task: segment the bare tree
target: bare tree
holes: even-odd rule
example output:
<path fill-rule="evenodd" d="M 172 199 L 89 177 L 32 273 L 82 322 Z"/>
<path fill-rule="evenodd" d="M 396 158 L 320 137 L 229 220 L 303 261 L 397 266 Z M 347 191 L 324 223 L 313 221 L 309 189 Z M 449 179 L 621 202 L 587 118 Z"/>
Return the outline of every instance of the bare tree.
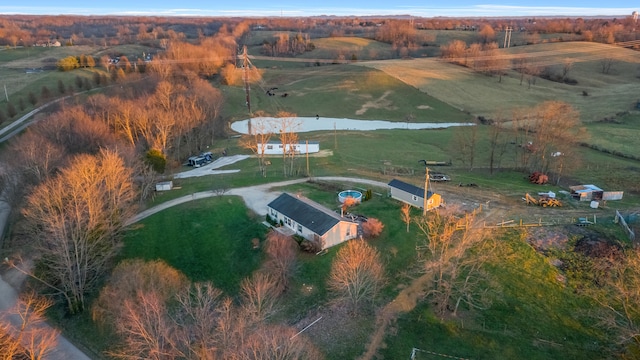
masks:
<path fill-rule="evenodd" d="M 102 288 L 98 297 L 92 305 L 92 318 L 97 324 L 113 326 L 123 317 L 124 301 L 128 300 L 135 301 L 138 291 L 145 293 L 153 291 L 161 300 L 166 301 L 184 289 L 188 287 L 188 280 L 185 275 L 160 260 L 146 262 L 139 259 L 125 260 L 118 264 L 112 272 L 106 285 Z"/>
<path fill-rule="evenodd" d="M 283 152 L 283 173 L 285 177 L 293 175 L 293 170 L 296 151 L 296 146 L 298 142 L 298 137 L 297 132 L 299 124 L 295 114 L 286 112 L 280 112 L 275 116 L 278 118 L 279 134 Z M 289 160 L 289 164 L 287 164 L 287 160 Z"/>
<path fill-rule="evenodd" d="M 241 284 L 241 293 L 243 310 L 252 321 L 257 323 L 263 321 L 273 315 L 277 310 L 276 303 L 278 295 L 278 291 L 276 279 L 272 276 L 261 272 L 256 272 L 251 277 L 243 280 Z"/>
<path fill-rule="evenodd" d="M 575 61 L 573 59 L 567 58 L 563 60 L 562 67 L 562 77 L 563 81 L 566 81 L 567 80 L 569 71 L 572 69 L 575 63 Z"/>
<path fill-rule="evenodd" d="M 451 145 L 453 150 L 457 157 L 464 165 L 468 166 L 469 170 L 473 170 L 475 163 L 477 140 L 477 123 L 470 126 L 460 126 L 455 128 Z"/>
<path fill-rule="evenodd" d="M 617 337 L 616 344 L 621 345 L 634 344 L 636 348 L 640 343 L 640 293 L 638 289 L 640 285 L 640 252 L 636 249 L 629 249 L 619 258 L 600 260 L 599 268 L 605 269 L 608 276 L 604 286 L 589 291 L 589 295 L 601 305 L 603 310 L 596 313 L 600 326 L 614 332 Z"/>
<path fill-rule="evenodd" d="M 479 308 L 484 308 L 488 305 L 485 295 L 488 289 L 481 286 L 481 281 L 484 277 L 482 265 L 486 257 L 473 254 L 471 250 L 482 245 L 487 238 L 484 229 L 474 224 L 475 219 L 473 215 L 466 215 L 460 218 L 455 215 L 455 210 L 451 209 L 439 210 L 430 213 L 417 222 L 419 228 L 425 239 L 425 247 L 428 251 L 428 257 L 425 263 L 425 270 L 433 275 L 433 285 L 426 295 L 431 298 L 436 307 L 436 313 L 442 317 L 448 309 L 456 315 L 460 304 L 464 302 L 470 307 Z"/>
<path fill-rule="evenodd" d="M 347 303 L 355 314 L 359 311 L 363 304 L 374 299 L 381 287 L 384 281 L 384 268 L 379 254 L 377 250 L 370 246 L 363 240 L 351 240 L 339 250 L 333 262 L 327 285 L 336 295 L 338 299 Z"/>
<path fill-rule="evenodd" d="M 123 302 L 122 316 L 116 324 L 116 332 L 122 337 L 124 344 L 121 349 L 110 352 L 113 357 L 124 359 L 146 359 L 161 360 L 183 358 L 184 354 L 180 350 L 178 345 L 179 329 L 168 315 L 168 310 L 165 302 L 160 295 L 153 291 L 147 292 L 138 291 L 134 299 L 128 299 Z"/>
<path fill-rule="evenodd" d="M 401 208 L 401 217 L 402 221 L 407 225 L 406 231 L 409 232 L 409 228 L 411 220 L 411 205 L 407 203 L 403 203 L 402 207 Z"/>
<path fill-rule="evenodd" d="M 297 244 L 293 238 L 282 234 L 272 229 L 267 236 L 266 240 L 265 249 L 268 259 L 265 264 L 265 270 L 275 278 L 277 287 L 279 292 L 285 291 L 288 287 L 290 278 L 294 274 L 297 263 L 297 256 L 298 248 Z"/>
<path fill-rule="evenodd" d="M 6 311 L 0 318 L 0 350 L 2 359 L 24 359 L 39 360 L 48 358 L 53 352 L 57 343 L 59 331 L 44 324 L 46 310 L 54 303 L 46 298 L 37 296 L 34 292 L 28 292 L 21 296 L 13 308 Z"/>
<path fill-rule="evenodd" d="M 494 121 L 489 124 L 489 164 L 490 172 L 492 175 L 496 167 L 500 167 L 500 164 L 502 157 L 506 151 L 507 142 L 505 138 L 505 130 L 504 126 L 503 121 L 500 117 Z"/>
<path fill-rule="evenodd" d="M 570 170 L 572 162 L 577 163 L 577 153 L 575 149 L 580 141 L 585 141 L 587 134 L 580 121 L 579 114 L 571 105 L 556 101 L 548 101 L 539 105 L 532 110 L 532 116 L 529 120 L 532 136 L 530 145 L 527 149 L 530 153 L 529 170 L 545 172 L 552 171 L 561 174 Z"/>
<path fill-rule="evenodd" d="M 222 298 L 222 291 L 214 287 L 212 283 L 197 283 L 178 293 L 176 297 L 181 309 L 181 316 L 177 320 L 182 330 L 180 339 L 183 343 L 188 358 L 207 360 L 215 360 L 219 345 L 214 334 L 220 330 L 218 327 L 220 310 Z"/>
<path fill-rule="evenodd" d="M 244 350 L 239 359 L 242 360 L 295 360 L 299 359 L 312 360 L 319 360 L 323 358 L 321 354 L 311 341 L 301 335 L 297 335 L 294 328 L 278 325 L 261 326 L 249 336 L 243 348 Z"/>
<path fill-rule="evenodd" d="M 604 74 L 608 74 L 611 68 L 615 61 L 615 59 L 611 57 L 605 57 L 600 60 L 601 70 L 602 73 Z"/>
<path fill-rule="evenodd" d="M 249 134 L 243 136 L 240 141 L 240 146 L 253 152 L 256 156 L 259 163 L 259 168 L 262 176 L 266 178 L 266 167 L 265 154 L 271 138 L 273 134 L 273 125 L 271 121 L 261 116 L 249 120 L 251 125 L 250 124 Z"/>
<path fill-rule="evenodd" d="M 98 156 L 82 155 L 75 158 L 70 165 L 57 176 L 36 187 L 28 199 L 23 214 L 32 225 L 33 236 L 38 242 L 42 255 L 41 261 L 42 267 L 46 270 L 43 274 L 65 299 L 70 312 L 75 313 L 83 310 L 85 306 L 85 294 L 94 288 L 100 275 L 104 272 L 107 265 L 116 253 L 120 235 L 124 227 L 124 220 L 132 216 L 134 210 L 131 205 L 136 195 L 131 182 L 131 170 L 125 167 L 121 158 L 115 152 L 103 151 Z"/>

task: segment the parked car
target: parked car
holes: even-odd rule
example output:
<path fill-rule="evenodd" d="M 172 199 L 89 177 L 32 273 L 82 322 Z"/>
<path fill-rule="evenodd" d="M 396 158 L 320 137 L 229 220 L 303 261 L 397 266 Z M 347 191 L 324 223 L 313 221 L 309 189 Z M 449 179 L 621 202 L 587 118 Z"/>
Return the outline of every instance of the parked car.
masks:
<path fill-rule="evenodd" d="M 451 180 L 450 177 L 444 174 L 435 173 L 431 173 L 430 175 L 429 173 L 429 178 L 431 181 L 438 182 L 450 181 Z"/>

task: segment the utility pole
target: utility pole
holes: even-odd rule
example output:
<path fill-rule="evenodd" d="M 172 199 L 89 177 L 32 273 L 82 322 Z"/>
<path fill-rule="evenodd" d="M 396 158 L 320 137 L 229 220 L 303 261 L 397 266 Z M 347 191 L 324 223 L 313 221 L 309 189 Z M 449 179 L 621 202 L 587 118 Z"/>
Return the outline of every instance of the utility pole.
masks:
<path fill-rule="evenodd" d="M 7 91 L 6 84 L 4 84 L 5 95 L 7 102 L 9 102 L 8 95 Z"/>
<path fill-rule="evenodd" d="M 424 187 L 423 208 L 423 216 L 426 216 L 428 203 L 428 195 L 429 175 L 429 169 L 427 166 L 427 161 L 425 160 L 418 161 L 424 163 L 425 167 L 425 182 Z"/>
<path fill-rule="evenodd" d="M 308 144 L 308 140 L 305 141 L 306 147 L 306 161 L 307 177 L 311 176 L 310 175 L 309 166 L 309 153 Z"/>
<path fill-rule="evenodd" d="M 507 48 L 510 47 L 511 35 L 513 29 L 512 28 L 508 26 L 505 30 L 505 35 L 503 48 Z"/>

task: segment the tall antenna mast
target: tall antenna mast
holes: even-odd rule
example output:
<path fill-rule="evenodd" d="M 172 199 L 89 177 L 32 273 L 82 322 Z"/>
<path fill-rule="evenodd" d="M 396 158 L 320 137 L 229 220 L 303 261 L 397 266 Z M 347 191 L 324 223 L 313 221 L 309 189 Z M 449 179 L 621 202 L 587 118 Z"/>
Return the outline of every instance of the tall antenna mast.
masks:
<path fill-rule="evenodd" d="M 249 64 L 250 64 L 247 52 L 247 49 L 246 44 L 243 48 L 243 78 L 245 87 L 246 99 L 246 103 L 248 110 L 249 114 L 251 115 L 250 93 L 249 76 L 248 72 L 249 70 Z"/>

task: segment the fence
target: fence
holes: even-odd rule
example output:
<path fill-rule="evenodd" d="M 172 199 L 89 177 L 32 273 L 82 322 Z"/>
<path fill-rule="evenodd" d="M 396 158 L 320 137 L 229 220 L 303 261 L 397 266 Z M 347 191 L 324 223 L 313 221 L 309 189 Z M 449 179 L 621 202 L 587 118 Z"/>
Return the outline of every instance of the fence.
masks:
<path fill-rule="evenodd" d="M 633 230 L 629 227 L 626 221 L 623 216 L 622 216 L 618 210 L 616 210 L 615 222 L 621 224 L 621 225 L 627 234 L 629 238 L 632 242 L 635 242 L 635 234 Z"/>

